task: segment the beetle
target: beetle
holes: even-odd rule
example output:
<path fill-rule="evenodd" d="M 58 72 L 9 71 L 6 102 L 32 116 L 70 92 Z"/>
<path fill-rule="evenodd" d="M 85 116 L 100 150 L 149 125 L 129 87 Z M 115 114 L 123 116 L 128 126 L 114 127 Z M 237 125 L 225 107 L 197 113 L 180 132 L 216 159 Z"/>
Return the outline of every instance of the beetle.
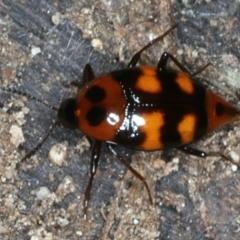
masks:
<path fill-rule="evenodd" d="M 47 105 L 57 111 L 58 119 L 50 129 L 48 133 L 38 145 L 22 159 L 22 161 L 31 156 L 38 150 L 48 137 L 53 129 L 59 124 L 67 128 L 80 130 L 89 138 L 93 140 L 90 170 L 90 178 L 84 194 L 84 215 L 85 219 L 89 203 L 92 184 L 99 162 L 102 142 L 106 142 L 110 151 L 144 184 L 147 190 L 150 203 L 153 204 L 151 193 L 145 178 L 134 169 L 114 150 L 113 145 L 119 145 L 137 150 L 150 151 L 175 148 L 200 157 L 205 157 L 210 154 L 192 148 L 188 145 L 200 139 L 208 133 L 223 125 L 239 119 L 240 111 L 204 86 L 201 82 L 193 77 L 210 65 L 208 64 L 192 75 L 171 53 L 164 52 L 161 57 L 156 67 L 150 66 L 137 66 L 142 52 L 161 40 L 176 27 L 176 23 L 162 35 L 151 41 L 133 56 L 126 68 L 110 72 L 95 78 L 93 71 L 90 64 L 86 64 L 83 73 L 82 83 L 71 82 L 71 84 L 79 89 L 76 97 L 65 99 L 58 109 Z M 170 59 L 180 70 L 172 69 L 166 66 Z M 30 96 L 32 98 L 41 101 Z"/>

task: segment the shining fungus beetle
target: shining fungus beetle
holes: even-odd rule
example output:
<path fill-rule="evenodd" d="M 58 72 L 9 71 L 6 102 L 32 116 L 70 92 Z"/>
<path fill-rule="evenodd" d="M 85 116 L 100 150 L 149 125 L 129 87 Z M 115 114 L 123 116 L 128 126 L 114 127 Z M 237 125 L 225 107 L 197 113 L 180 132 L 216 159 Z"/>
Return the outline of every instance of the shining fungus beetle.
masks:
<path fill-rule="evenodd" d="M 174 56 L 166 52 L 163 53 L 156 67 L 148 66 L 136 66 L 140 58 L 141 53 L 163 38 L 178 26 L 175 24 L 162 35 L 151 41 L 133 56 L 126 68 L 114 71 L 95 78 L 90 64 L 86 64 L 83 73 L 82 83 L 72 82 L 70 83 L 78 88 L 77 96 L 63 101 L 58 109 L 51 106 L 25 93 L 3 87 L 2 90 L 22 94 L 44 104 L 58 112 L 58 119 L 52 126 L 47 134 L 37 146 L 23 158 L 20 162 L 32 156 L 42 145 L 57 125 L 72 129 L 79 129 L 93 141 L 90 171 L 90 178 L 84 194 L 84 219 L 87 212 L 93 179 L 98 166 L 102 142 L 106 142 L 110 151 L 145 185 L 151 205 L 153 202 L 149 187 L 144 177 L 131 167 L 114 149 L 113 145 L 120 145 L 138 150 L 151 151 L 173 148 L 201 157 L 212 155 L 192 148 L 187 145 L 200 139 L 206 134 L 225 124 L 239 119 L 240 111 L 220 97 L 204 87 L 202 83 L 193 78 L 210 64 L 208 64 L 192 75 Z M 181 71 L 178 71 L 168 68 L 167 64 L 170 59 Z M 232 163 L 232 160 L 220 154 Z"/>

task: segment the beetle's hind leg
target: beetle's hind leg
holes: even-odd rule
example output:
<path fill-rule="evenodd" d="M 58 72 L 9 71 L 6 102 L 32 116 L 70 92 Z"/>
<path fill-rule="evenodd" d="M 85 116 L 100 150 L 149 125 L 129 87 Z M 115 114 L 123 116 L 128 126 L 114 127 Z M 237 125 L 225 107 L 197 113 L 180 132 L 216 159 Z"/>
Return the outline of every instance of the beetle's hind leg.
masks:
<path fill-rule="evenodd" d="M 179 150 L 185 153 L 195 156 L 204 158 L 208 156 L 208 154 L 206 152 L 202 151 L 186 146 L 181 146 L 177 148 Z"/>
<path fill-rule="evenodd" d="M 182 71 L 187 73 L 191 76 L 195 76 L 204 70 L 209 66 L 212 64 L 210 63 L 208 63 L 202 67 L 197 71 L 193 73 L 192 73 L 177 60 L 174 56 L 167 52 L 164 52 L 161 57 L 157 65 L 157 69 L 161 72 L 165 72 L 167 67 L 167 64 L 170 58 L 178 68 Z"/>
<path fill-rule="evenodd" d="M 166 71 L 168 60 L 171 59 L 180 70 L 189 74 L 189 75 L 193 77 L 195 76 L 207 68 L 207 67 L 211 65 L 211 63 L 210 62 L 205 65 L 199 69 L 199 70 L 194 73 L 192 73 L 185 67 L 171 54 L 167 52 L 164 52 L 161 57 L 159 61 L 158 60 L 157 68 L 160 72 L 164 73 Z"/>
<path fill-rule="evenodd" d="M 205 158 L 211 156 L 220 156 L 222 157 L 227 161 L 233 164 L 238 166 L 240 169 L 240 165 L 232 160 L 232 159 L 228 157 L 221 153 L 215 152 L 211 152 L 207 153 L 203 151 L 192 148 L 188 146 L 181 146 L 177 148 L 179 150 L 185 153 L 195 156 Z"/>
<path fill-rule="evenodd" d="M 153 205 L 153 202 L 151 194 L 150 189 L 146 181 L 145 177 L 144 177 L 137 172 L 134 168 L 133 169 L 129 163 L 128 163 L 118 154 L 116 152 L 113 148 L 111 144 L 108 144 L 108 147 L 110 150 L 118 159 L 129 171 L 143 183 L 146 188 L 149 198 L 150 204 Z"/>

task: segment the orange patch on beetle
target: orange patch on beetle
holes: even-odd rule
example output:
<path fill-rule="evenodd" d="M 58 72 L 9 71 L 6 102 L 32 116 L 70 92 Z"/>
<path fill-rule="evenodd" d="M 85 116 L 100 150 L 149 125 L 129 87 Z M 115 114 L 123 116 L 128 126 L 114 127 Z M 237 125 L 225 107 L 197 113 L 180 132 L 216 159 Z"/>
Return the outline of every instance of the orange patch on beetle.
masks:
<path fill-rule="evenodd" d="M 146 135 L 146 137 L 144 141 L 141 145 L 141 149 L 146 150 L 154 150 L 161 149 L 163 146 L 163 144 L 160 139 L 161 139 L 161 135 L 160 131 L 162 127 L 164 124 L 164 115 L 162 112 L 158 111 L 158 112 L 147 113 L 143 113 L 142 116 L 145 121 L 145 124 L 141 127 L 141 131 Z"/>
<path fill-rule="evenodd" d="M 176 77 L 175 81 L 178 85 L 180 89 L 184 92 L 189 94 L 193 94 L 194 92 L 194 87 L 191 79 L 188 74 L 187 74 L 183 72 L 178 72 Z"/>
<path fill-rule="evenodd" d="M 162 91 L 162 88 L 160 80 L 158 79 L 157 72 L 156 68 L 150 67 L 140 67 L 141 71 L 142 71 L 142 75 L 139 76 L 135 85 L 135 88 L 144 92 L 148 92 L 154 94 L 154 93 L 158 93 Z"/>
<path fill-rule="evenodd" d="M 186 114 L 183 118 L 183 119 L 178 125 L 177 129 L 181 137 L 181 141 L 184 145 L 185 144 L 192 142 L 194 140 L 194 136 L 197 118 L 196 115 L 192 114 Z"/>

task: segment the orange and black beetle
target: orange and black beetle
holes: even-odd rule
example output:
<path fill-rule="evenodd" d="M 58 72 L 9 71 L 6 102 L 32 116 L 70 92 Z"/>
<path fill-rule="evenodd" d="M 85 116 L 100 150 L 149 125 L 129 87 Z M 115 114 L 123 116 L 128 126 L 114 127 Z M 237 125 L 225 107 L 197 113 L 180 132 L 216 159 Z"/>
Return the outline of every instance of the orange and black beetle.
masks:
<path fill-rule="evenodd" d="M 204 87 L 202 83 L 192 77 L 203 70 L 206 66 L 194 74 L 190 74 L 187 69 L 180 64 L 171 54 L 165 52 L 161 57 L 156 67 L 146 66 L 135 67 L 142 52 L 161 39 L 174 29 L 178 25 L 176 24 L 162 35 L 152 41 L 133 56 L 126 69 L 122 69 L 108 73 L 99 77 L 95 78 L 90 65 L 86 64 L 83 74 L 83 83 L 81 84 L 74 82 L 72 84 L 78 87 L 79 91 L 76 97 L 64 100 L 61 104 L 58 110 L 58 121 L 54 125 L 60 124 L 67 128 L 75 128 L 79 129 L 90 138 L 94 139 L 93 150 L 91 160 L 90 179 L 85 193 L 84 204 L 84 213 L 86 214 L 93 178 L 96 172 L 99 160 L 101 146 L 101 142 L 106 142 L 114 155 L 137 177 L 143 182 L 147 189 L 151 204 L 152 202 L 150 191 L 144 177 L 137 172 L 119 155 L 115 151 L 112 147 L 114 145 L 120 145 L 138 150 L 151 151 L 170 148 L 177 148 L 181 150 L 202 157 L 206 157 L 207 153 L 187 147 L 187 145 L 200 139 L 207 133 L 212 131 L 222 125 L 236 120 L 240 116 L 240 111 L 212 92 Z M 170 58 L 181 71 L 178 71 L 167 68 L 167 63 Z M 27 157 L 33 153 L 31 152 Z"/>
<path fill-rule="evenodd" d="M 212 131 L 222 125 L 235 120 L 239 117 L 239 111 L 224 100 L 203 86 L 203 84 L 193 78 L 196 74 L 191 74 L 171 55 L 165 52 L 161 57 L 156 67 L 146 66 L 135 67 L 138 61 L 142 52 L 173 30 L 178 25 L 175 25 L 164 34 L 151 42 L 134 55 L 127 68 L 111 72 L 96 78 L 89 64 L 85 66 L 83 77 L 83 87 L 77 83 L 73 83 L 80 88 L 76 97 L 63 101 L 59 109 L 58 114 L 59 120 L 64 127 L 77 128 L 95 141 L 91 163 L 91 177 L 85 195 L 85 214 L 87 209 L 92 181 L 97 168 L 101 146 L 101 142 L 107 142 L 111 151 L 144 183 L 148 191 L 150 202 L 152 203 L 151 195 L 146 180 L 133 169 L 113 150 L 112 145 L 120 145 L 139 150 L 150 151 L 171 148 L 176 148 L 203 157 L 207 154 L 188 147 L 186 145 L 200 139 L 207 133 Z M 169 58 L 180 68 L 181 72 L 167 68 L 167 63 Z"/>

